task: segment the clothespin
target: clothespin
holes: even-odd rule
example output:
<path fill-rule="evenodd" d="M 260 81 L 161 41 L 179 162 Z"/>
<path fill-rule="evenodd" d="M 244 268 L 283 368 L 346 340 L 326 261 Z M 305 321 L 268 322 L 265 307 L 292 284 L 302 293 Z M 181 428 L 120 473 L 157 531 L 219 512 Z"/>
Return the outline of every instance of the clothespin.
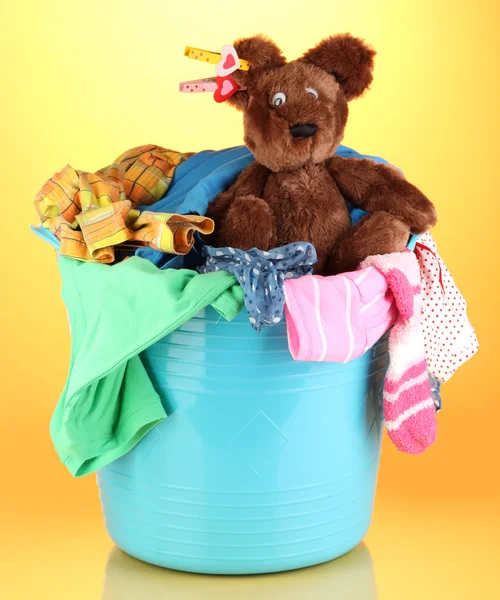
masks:
<path fill-rule="evenodd" d="M 220 103 L 226 100 L 240 90 L 244 90 L 247 88 L 238 84 L 231 74 L 238 70 L 248 70 L 250 66 L 248 61 L 239 58 L 235 49 L 232 45 L 227 45 L 222 48 L 220 53 L 213 52 L 187 46 L 184 54 L 189 58 L 211 64 L 215 64 L 216 77 L 182 82 L 179 85 L 179 91 L 184 93 L 201 92 L 213 92 L 215 101 Z"/>
<path fill-rule="evenodd" d="M 220 53 L 199 49 L 187 46 L 184 55 L 191 59 L 197 60 L 211 64 L 216 64 L 216 74 L 221 77 L 228 75 L 238 69 L 248 71 L 250 67 L 249 62 L 239 58 L 233 46 L 229 45 L 225 45 L 222 49 Z"/>

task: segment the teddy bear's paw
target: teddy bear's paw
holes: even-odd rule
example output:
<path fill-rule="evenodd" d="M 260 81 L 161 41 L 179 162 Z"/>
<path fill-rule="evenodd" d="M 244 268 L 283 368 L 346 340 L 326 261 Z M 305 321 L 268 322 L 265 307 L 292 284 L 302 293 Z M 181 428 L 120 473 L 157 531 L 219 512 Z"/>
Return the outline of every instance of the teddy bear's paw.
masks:
<path fill-rule="evenodd" d="M 262 199 L 251 195 L 238 198 L 232 203 L 224 221 L 223 228 L 220 232 L 219 239 L 219 245 L 230 246 L 246 250 L 256 247 L 261 250 L 267 251 L 276 245 L 275 220 L 269 205 Z"/>
<path fill-rule="evenodd" d="M 414 193 L 405 208 L 405 214 L 401 216 L 408 225 L 413 234 L 420 234 L 425 232 L 436 225 L 437 221 L 437 214 L 434 205 L 420 192 L 415 188 Z"/>
<path fill-rule="evenodd" d="M 412 215 L 408 221 L 412 234 L 420 234 L 424 233 L 436 225 L 437 221 L 437 216 L 436 211 L 433 205 L 430 202 L 428 209 L 424 212 L 419 212 L 414 215 Z"/>

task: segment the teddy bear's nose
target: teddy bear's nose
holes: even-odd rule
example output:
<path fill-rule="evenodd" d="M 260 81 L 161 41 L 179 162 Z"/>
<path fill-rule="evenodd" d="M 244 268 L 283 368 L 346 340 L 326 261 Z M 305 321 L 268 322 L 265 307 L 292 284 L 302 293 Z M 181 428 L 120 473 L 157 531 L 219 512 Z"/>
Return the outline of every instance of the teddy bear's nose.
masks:
<path fill-rule="evenodd" d="M 289 128 L 290 132 L 293 137 L 298 138 L 305 138 L 313 136 L 316 132 L 318 128 L 315 124 L 297 124 Z"/>

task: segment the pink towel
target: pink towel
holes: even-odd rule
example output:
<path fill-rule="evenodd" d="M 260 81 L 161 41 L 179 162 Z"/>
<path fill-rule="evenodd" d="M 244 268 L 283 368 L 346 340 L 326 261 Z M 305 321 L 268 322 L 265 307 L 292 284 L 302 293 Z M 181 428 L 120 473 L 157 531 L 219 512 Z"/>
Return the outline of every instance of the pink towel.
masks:
<path fill-rule="evenodd" d="M 330 277 L 308 276 L 285 281 L 285 310 L 290 351 L 295 360 L 310 361 L 346 362 L 360 356 L 378 341 L 381 337 L 395 322 L 397 311 L 385 277 L 375 268 L 369 267 L 358 271 Z"/>
<path fill-rule="evenodd" d="M 422 298 L 420 284 L 420 271 L 418 261 L 411 251 L 370 257 L 362 263 L 362 267 L 375 266 L 385 277 L 394 297 L 398 311 L 398 317 L 389 335 L 389 365 L 384 386 L 384 420 L 389 436 L 400 450 L 410 453 L 417 454 L 423 451 L 435 441 L 437 427 L 436 412 L 428 379 L 427 366 L 421 327 Z"/>

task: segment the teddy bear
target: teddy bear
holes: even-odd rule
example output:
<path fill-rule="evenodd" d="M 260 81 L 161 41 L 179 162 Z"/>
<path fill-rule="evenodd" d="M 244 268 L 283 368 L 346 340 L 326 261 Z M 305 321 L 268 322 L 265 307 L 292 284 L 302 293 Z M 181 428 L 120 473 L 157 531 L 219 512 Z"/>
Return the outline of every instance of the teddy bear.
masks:
<path fill-rule="evenodd" d="M 240 39 L 234 45 L 237 55 L 250 63 L 248 71 L 236 71 L 233 76 L 241 87 L 227 102 L 243 112 L 245 143 L 255 158 L 228 190 L 221 193 L 210 203 L 207 215 L 215 221 L 215 231 L 208 241 L 213 246 L 231 246 L 246 250 L 254 247 L 264 251 L 298 241 L 311 242 L 316 249 L 318 259 L 314 269 L 316 274 L 329 275 L 354 270 L 367 256 L 402 251 L 407 245 L 411 233 L 422 233 L 436 224 L 436 212 L 432 203 L 394 167 L 364 159 L 338 157 L 335 152 L 342 140 L 348 117 L 348 103 L 363 94 L 372 82 L 375 51 L 364 41 L 349 34 L 336 34 L 325 39 L 298 59 L 287 62 L 277 44 L 262 35 Z M 348 204 L 369 213 L 352 227 Z"/>

